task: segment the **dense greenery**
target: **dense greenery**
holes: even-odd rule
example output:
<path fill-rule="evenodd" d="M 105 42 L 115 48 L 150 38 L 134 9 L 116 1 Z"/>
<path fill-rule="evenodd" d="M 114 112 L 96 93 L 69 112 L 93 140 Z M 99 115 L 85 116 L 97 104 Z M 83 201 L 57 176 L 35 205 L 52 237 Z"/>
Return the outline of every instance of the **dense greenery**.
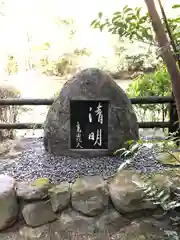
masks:
<path fill-rule="evenodd" d="M 127 90 L 127 95 L 130 97 L 139 97 L 160 96 L 171 96 L 172 90 L 170 77 L 168 72 L 166 68 L 162 66 L 159 66 L 155 72 L 146 74 L 142 74 L 135 79 L 129 86 Z M 152 105 L 142 104 L 137 106 L 135 105 L 133 106 L 138 118 L 141 122 L 145 120 L 145 114 L 151 111 L 152 121 L 156 121 L 159 119 L 163 120 L 167 117 L 168 111 L 169 106 L 166 104 Z"/>
<path fill-rule="evenodd" d="M 159 67 L 155 72 L 146 74 L 143 74 L 137 77 L 129 86 L 127 90 L 127 93 L 129 97 L 133 97 L 135 96 L 140 97 L 159 96 L 170 96 L 172 91 L 171 87 L 171 83 L 169 74 L 166 68 L 164 67 Z"/>

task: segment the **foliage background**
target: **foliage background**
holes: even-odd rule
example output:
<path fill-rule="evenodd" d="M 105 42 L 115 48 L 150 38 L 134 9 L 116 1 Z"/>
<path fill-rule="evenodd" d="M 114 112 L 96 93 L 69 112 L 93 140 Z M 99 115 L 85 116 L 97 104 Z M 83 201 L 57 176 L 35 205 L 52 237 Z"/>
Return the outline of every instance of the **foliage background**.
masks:
<path fill-rule="evenodd" d="M 156 46 L 150 42 L 140 41 L 140 39 L 132 40 L 130 35 L 125 38 L 106 29 L 101 32 L 90 25 L 93 19 L 97 18 L 99 12 L 104 12 L 98 16 L 103 20 L 103 17 L 111 19 L 114 12 L 124 12 L 123 8 L 127 4 L 133 9 L 138 7 L 135 11 L 142 7 L 141 13 L 137 14 L 136 21 L 137 28 L 130 24 L 129 33 L 139 28 L 140 33 L 145 34 L 146 39 L 148 35 L 144 24 L 148 24 L 140 20 L 147 10 L 143 0 L 139 0 L 133 1 L 129 0 L 123 1 L 113 0 L 113 2 L 100 0 L 96 1 L 87 2 L 80 0 L 75 1 L 71 0 L 64 1 L 60 0 L 19 0 L 15 1 L 11 0 L 4 1 L 0 1 L 0 27 L 1 31 L 0 46 L 0 85 L 2 86 L 7 81 L 25 98 L 48 98 L 61 88 L 65 79 L 81 69 L 88 67 L 97 67 L 108 71 L 117 79 L 120 86 L 126 81 L 128 86 L 132 82 L 127 91 L 129 96 L 150 95 L 154 90 L 153 95 L 160 94 L 167 94 L 170 88 L 168 78 L 159 58 L 157 57 Z M 29 115 L 24 116 L 20 115 L 20 122 L 39 122 L 43 122 L 47 112 L 47 108 L 45 109 L 41 106 L 29 111 Z M 170 8 L 180 0 L 164 0 L 165 10 L 169 18 L 173 18 L 179 16 L 179 10 Z M 155 113 L 151 116 L 147 115 L 148 120 L 155 120 L 158 112 L 158 118 L 166 118 L 166 105 L 162 109 L 157 106 Z M 142 106 L 136 110 L 140 121 L 142 113 L 150 111 L 151 107 Z M 126 22 L 126 16 L 124 13 L 124 21 L 122 17 L 121 20 Z M 155 90 L 154 84 L 159 84 Z M 163 84 L 167 84 L 165 88 Z"/>
<path fill-rule="evenodd" d="M 3 3 L 1 0 L 1 17 L 0 25 L 2 34 L 0 48 L 1 52 L 0 61 L 0 73 L 12 74 L 33 69 L 40 70 L 42 73 L 53 74 L 63 77 L 70 73 L 74 73 L 74 69 L 78 69 L 88 67 L 93 65 L 107 70 L 116 74 L 123 71 L 141 71 L 147 68 L 155 68 L 157 61 L 154 50 L 145 44 L 139 41 L 133 42 L 128 39 L 119 39 L 119 35 L 113 35 L 105 31 L 101 33 L 97 30 L 90 27 L 91 20 L 97 16 L 98 11 L 103 12 L 103 16 L 107 16 L 111 20 L 111 16 L 116 17 L 115 24 L 119 15 L 111 15 L 115 12 L 121 12 L 126 3 L 132 8 L 137 7 L 142 7 L 142 12 L 147 11 L 143 0 L 138 0 L 134 2 L 129 0 L 121 2 L 114 0 L 113 3 L 100 0 L 98 2 L 94 0 L 89 3 L 87 12 L 87 5 L 81 0 L 72 1 L 68 0 L 65 2 L 61 0 L 40 0 L 24 1 L 20 0 L 16 1 L 11 0 L 7 0 Z M 140 23 L 141 18 L 139 18 L 139 24 L 136 20 L 136 27 L 132 23 L 128 31 L 133 35 L 133 32 L 143 33 L 147 35 L 150 29 L 146 27 L 145 18 L 144 22 Z M 170 4 L 169 0 L 164 0 L 165 4 L 165 10 L 168 11 L 168 15 L 171 16 L 171 12 L 175 15 L 176 11 L 171 11 L 170 6 L 178 2 L 178 0 L 172 0 Z M 76 49 L 80 50 L 81 54 L 76 54 Z M 87 49 L 88 55 L 82 50 Z M 61 68 L 65 69 L 63 74 Z M 139 31 L 135 31 L 138 27 Z M 60 68 L 60 73 L 57 72 Z"/>

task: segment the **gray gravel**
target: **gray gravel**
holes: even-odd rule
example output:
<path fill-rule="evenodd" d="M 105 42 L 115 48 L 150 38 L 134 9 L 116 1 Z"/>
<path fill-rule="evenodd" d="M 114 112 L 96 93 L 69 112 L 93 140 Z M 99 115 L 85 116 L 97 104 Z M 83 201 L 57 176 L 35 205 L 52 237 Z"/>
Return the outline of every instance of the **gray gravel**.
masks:
<path fill-rule="evenodd" d="M 114 175 L 121 164 L 124 160 L 119 157 L 96 157 L 92 158 L 74 157 L 60 156 L 58 157 L 48 153 L 44 150 L 42 138 L 36 138 L 29 141 L 28 148 L 23 151 L 20 156 L 16 157 L 12 160 L 5 164 L 0 164 L 0 174 L 8 174 L 14 177 L 19 181 L 30 181 L 40 177 L 45 177 L 49 178 L 53 182 L 59 182 L 66 181 L 73 182 L 78 176 L 89 175 L 95 175 L 99 174 L 103 176 L 104 180 Z M 156 153 L 152 148 L 146 148 L 139 151 L 133 159 L 133 160 L 129 167 L 140 171 L 141 172 L 148 173 L 159 172 L 163 171 L 165 167 L 157 162 L 155 157 Z"/>

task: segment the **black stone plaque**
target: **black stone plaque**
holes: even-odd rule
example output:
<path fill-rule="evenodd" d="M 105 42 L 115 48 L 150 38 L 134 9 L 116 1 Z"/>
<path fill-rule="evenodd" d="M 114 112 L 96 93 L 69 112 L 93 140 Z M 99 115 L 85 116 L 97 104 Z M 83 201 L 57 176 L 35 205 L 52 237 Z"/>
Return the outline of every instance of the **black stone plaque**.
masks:
<path fill-rule="evenodd" d="M 94 149 L 108 149 L 108 108 L 109 102 L 102 100 L 71 100 L 70 103 L 70 148 L 73 149 L 83 150 Z"/>

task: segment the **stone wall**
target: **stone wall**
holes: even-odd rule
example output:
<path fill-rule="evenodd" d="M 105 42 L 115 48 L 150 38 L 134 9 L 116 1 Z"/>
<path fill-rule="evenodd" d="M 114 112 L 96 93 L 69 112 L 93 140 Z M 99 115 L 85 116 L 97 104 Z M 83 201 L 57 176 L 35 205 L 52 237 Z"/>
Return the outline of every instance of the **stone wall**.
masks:
<path fill-rule="evenodd" d="M 5 239 L 20 240 L 24 239 L 29 240 L 36 240 L 83 239 L 99 240 L 110 239 L 165 239 L 165 230 L 172 229 L 170 218 L 166 217 L 162 214 L 162 209 L 150 201 L 145 201 L 143 193 L 133 181 L 141 181 L 138 173 L 133 171 L 124 170 L 116 174 L 116 176 L 108 181 L 104 181 L 100 176 L 79 177 L 73 185 L 66 182 L 55 185 L 51 184 L 48 179 L 38 179 L 30 183 L 16 183 L 14 179 L 8 176 L 2 175 L 0 177 L 0 239 Z M 171 179 L 165 175 L 158 175 L 157 179 L 160 185 L 164 184 L 170 191 L 178 188 L 179 180 L 172 178 Z"/>

